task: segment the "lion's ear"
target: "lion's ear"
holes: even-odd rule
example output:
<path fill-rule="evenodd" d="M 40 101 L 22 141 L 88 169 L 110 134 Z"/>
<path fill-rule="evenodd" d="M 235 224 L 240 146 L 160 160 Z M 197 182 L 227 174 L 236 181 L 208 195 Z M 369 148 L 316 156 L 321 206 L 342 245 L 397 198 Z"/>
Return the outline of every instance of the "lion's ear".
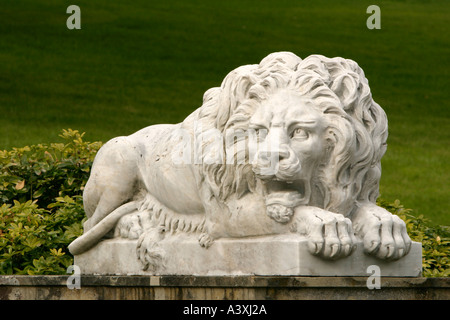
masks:
<path fill-rule="evenodd" d="M 354 109 L 359 97 L 360 83 L 359 78 L 357 74 L 353 72 L 344 72 L 335 77 L 330 85 L 330 89 L 337 95 L 341 102 L 343 106 L 344 110 L 348 112 Z"/>
<path fill-rule="evenodd" d="M 334 94 L 338 97 L 344 109 L 347 113 L 352 112 L 358 103 L 358 100 L 362 89 L 367 82 L 367 81 L 362 70 L 355 61 L 338 57 L 330 58 L 320 55 L 312 55 L 301 61 L 301 71 L 304 75 L 306 70 L 314 73 L 328 88 L 332 90 Z"/>

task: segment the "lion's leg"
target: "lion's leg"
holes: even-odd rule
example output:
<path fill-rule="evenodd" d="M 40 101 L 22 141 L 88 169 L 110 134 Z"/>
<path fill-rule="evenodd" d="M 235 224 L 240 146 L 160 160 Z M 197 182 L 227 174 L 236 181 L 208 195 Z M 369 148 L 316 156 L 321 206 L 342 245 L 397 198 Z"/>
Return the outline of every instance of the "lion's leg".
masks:
<path fill-rule="evenodd" d="M 283 223 L 278 221 L 266 213 L 266 205 L 263 198 L 259 194 L 249 193 L 241 198 L 231 197 L 228 199 L 226 204 L 219 201 L 207 193 L 203 193 L 205 201 L 205 223 L 199 238 L 199 242 L 201 246 L 207 248 L 211 246 L 215 239 L 224 238 L 236 238 L 274 234 L 280 234 L 289 232 L 289 223 Z"/>
<path fill-rule="evenodd" d="M 381 259 L 392 260 L 398 259 L 406 255 L 409 251 L 412 243 L 407 233 L 405 222 L 397 216 L 392 214 L 386 210 L 372 203 L 367 202 L 359 205 L 352 217 L 353 224 L 357 235 L 363 239 L 364 249 L 366 253 L 377 257 Z"/>
<path fill-rule="evenodd" d="M 138 183 L 136 163 L 137 156 L 132 144 L 124 137 L 120 137 L 112 140 L 103 146 L 97 155 L 93 165 L 91 175 L 85 189 L 83 196 L 85 210 L 88 218 L 84 225 L 84 231 L 86 232 L 117 208 L 128 201 L 132 199 L 137 192 L 137 181 Z"/>
<path fill-rule="evenodd" d="M 306 206 L 300 206 L 295 208 L 293 224 L 294 230 L 300 234 L 306 236 L 308 240 L 309 250 L 312 254 L 320 256 L 327 259 L 337 259 L 349 256 L 356 248 L 356 239 L 353 233 L 351 221 L 340 214 L 333 213 L 316 207 Z"/>

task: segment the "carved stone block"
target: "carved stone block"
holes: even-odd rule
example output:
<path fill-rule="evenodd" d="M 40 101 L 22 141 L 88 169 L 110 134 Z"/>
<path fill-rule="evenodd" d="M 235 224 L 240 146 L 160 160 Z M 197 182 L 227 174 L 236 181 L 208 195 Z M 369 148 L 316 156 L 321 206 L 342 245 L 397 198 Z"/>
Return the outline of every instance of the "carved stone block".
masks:
<path fill-rule="evenodd" d="M 175 236 L 164 241 L 161 246 L 165 253 L 164 261 L 154 270 L 148 270 L 144 271 L 136 253 L 137 241 L 125 239 L 112 239 L 103 241 L 96 247 L 75 257 L 75 264 L 79 266 L 83 274 L 140 275 L 191 275 L 224 276 L 257 275 L 304 276 L 369 276 L 373 274 L 367 269 L 372 265 L 379 267 L 381 276 L 398 277 L 413 277 L 420 276 L 422 268 L 422 251 L 420 243 L 414 242 L 408 255 L 401 259 L 389 262 L 364 254 L 362 242 L 357 243 L 356 251 L 349 257 L 336 260 L 327 260 L 309 254 L 307 240 L 299 235 L 291 235 L 281 235 L 234 239 L 219 239 L 209 248 L 205 250 L 199 246 L 196 238 L 184 235 Z"/>

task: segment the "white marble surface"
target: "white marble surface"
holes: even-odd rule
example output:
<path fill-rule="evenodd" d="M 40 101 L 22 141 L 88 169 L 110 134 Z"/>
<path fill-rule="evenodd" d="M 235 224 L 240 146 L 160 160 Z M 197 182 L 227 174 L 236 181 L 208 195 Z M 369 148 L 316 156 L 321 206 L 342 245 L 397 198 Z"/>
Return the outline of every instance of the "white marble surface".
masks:
<path fill-rule="evenodd" d="M 296 276 L 369 276 L 373 274 L 366 269 L 372 265 L 379 266 L 382 276 L 405 277 L 413 277 L 420 276 L 421 270 L 421 243 L 413 243 L 409 254 L 401 259 L 389 262 L 363 254 L 363 245 L 359 242 L 355 251 L 351 256 L 336 261 L 323 259 L 310 254 L 307 247 L 307 242 L 304 238 L 294 235 L 279 235 L 253 238 L 239 239 L 222 239 L 217 241 L 208 249 L 200 248 L 195 238 L 183 236 L 174 237 L 164 241 L 160 244 L 166 252 L 163 267 L 153 271 L 144 271 L 136 253 L 136 241 L 125 239 L 111 239 L 100 242 L 95 248 L 75 257 L 75 264 L 79 266 L 82 274 L 148 275 L 205 275 L 209 276 L 242 275 L 273 275 Z"/>

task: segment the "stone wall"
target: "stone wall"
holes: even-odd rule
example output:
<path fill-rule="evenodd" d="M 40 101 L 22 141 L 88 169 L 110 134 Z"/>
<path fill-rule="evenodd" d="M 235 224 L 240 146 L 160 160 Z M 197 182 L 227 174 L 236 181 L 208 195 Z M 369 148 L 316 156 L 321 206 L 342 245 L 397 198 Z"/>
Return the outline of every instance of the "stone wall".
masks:
<path fill-rule="evenodd" d="M 81 275 L 79 279 L 80 289 L 69 289 L 67 285 L 69 276 L 0 276 L 0 300 L 7 300 L 157 300 L 309 300 L 348 300 L 352 299 L 367 300 L 391 299 L 396 300 L 450 300 L 450 278 L 411 278 L 381 277 L 380 289 L 369 289 L 367 285 L 368 277 L 304 277 L 270 276 L 166 276 L 109 276 Z"/>

